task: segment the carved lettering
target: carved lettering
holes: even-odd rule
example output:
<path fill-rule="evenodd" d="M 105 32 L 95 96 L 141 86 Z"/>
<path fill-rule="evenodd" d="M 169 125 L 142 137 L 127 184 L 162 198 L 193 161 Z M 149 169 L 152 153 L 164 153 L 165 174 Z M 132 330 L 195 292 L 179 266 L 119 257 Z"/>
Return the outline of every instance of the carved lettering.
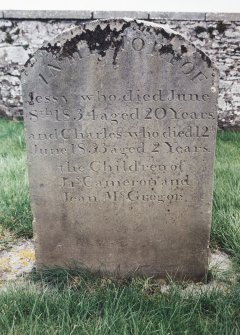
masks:
<path fill-rule="evenodd" d="M 44 45 L 34 56 L 34 61 L 29 61 L 23 74 L 23 95 L 31 193 L 38 237 L 38 264 L 64 266 L 74 260 L 95 270 L 117 271 L 124 275 L 139 268 L 140 274 L 164 276 L 169 268 L 175 269 L 168 274 L 189 276 L 192 270 L 197 277 L 202 276 L 206 268 L 207 256 L 207 242 L 211 213 L 212 171 L 217 118 L 216 105 L 217 92 L 215 70 L 208 57 L 179 35 L 163 26 L 130 20 L 105 20 L 90 22 L 76 27 Z M 56 245 L 62 244 L 61 252 Z"/>
<path fill-rule="evenodd" d="M 132 42 L 133 49 L 137 51 L 141 51 L 144 47 L 145 45 L 145 41 L 141 38 L 134 38 Z"/>

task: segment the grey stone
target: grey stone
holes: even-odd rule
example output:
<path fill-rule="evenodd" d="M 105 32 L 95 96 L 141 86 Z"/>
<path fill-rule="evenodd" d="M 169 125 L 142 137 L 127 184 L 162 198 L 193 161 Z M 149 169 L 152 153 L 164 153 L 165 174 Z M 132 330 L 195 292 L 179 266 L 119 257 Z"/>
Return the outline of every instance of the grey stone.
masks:
<path fill-rule="evenodd" d="M 156 19 L 171 20 L 175 20 L 192 21 L 190 20 L 197 21 L 204 21 L 205 19 L 206 14 L 205 13 L 197 12 L 158 12 L 154 11 L 149 13 L 149 19 L 158 20 Z"/>
<path fill-rule="evenodd" d="M 5 10 L 3 13 L 4 18 L 11 19 L 91 19 L 92 17 L 92 12 L 90 11 L 83 11 L 77 10 L 75 11 L 67 10 L 18 10 Z"/>
<path fill-rule="evenodd" d="M 8 108 L 5 106 L 1 104 L 0 105 L 0 117 L 7 118 L 11 117 L 11 113 L 10 115 Z"/>
<path fill-rule="evenodd" d="M 5 65 L 9 63 L 17 63 L 21 65 L 25 65 L 24 64 L 27 60 L 29 57 L 27 51 L 23 48 L 19 46 L 7 46 L 3 48 L 0 48 L 0 65 Z"/>
<path fill-rule="evenodd" d="M 206 21 L 240 21 L 240 13 L 206 13 Z"/>
<path fill-rule="evenodd" d="M 123 18 L 142 19 L 148 19 L 148 12 L 140 11 L 94 11 L 93 14 L 93 18 L 96 19 L 106 19 Z"/>
<path fill-rule="evenodd" d="M 136 275 L 201 279 L 205 276 L 208 264 L 208 251 L 211 216 L 214 150 L 217 120 L 218 73 L 208 57 L 180 35 L 165 27 L 145 21 L 122 20 L 97 20 L 67 31 L 42 47 L 27 63 L 22 75 L 23 94 L 31 197 L 35 222 L 34 226 L 37 242 L 36 256 L 38 266 L 69 266 L 78 264 L 89 268 L 123 276 Z"/>
<path fill-rule="evenodd" d="M 240 39 L 240 31 L 234 31 L 228 30 L 230 31 L 225 31 L 224 33 L 226 37 L 229 37 L 227 38 L 232 39 L 236 38 Z M 233 50 L 234 49 L 230 50 L 233 51 Z"/>

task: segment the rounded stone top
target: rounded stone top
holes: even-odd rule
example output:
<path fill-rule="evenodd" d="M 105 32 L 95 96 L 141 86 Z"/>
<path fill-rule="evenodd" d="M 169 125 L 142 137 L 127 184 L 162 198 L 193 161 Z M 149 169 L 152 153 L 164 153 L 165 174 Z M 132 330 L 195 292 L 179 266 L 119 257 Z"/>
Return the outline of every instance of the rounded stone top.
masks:
<path fill-rule="evenodd" d="M 133 36 L 135 50 L 141 52 L 144 48 L 146 52 L 148 47 L 153 49 L 147 53 L 153 52 L 162 55 L 167 54 L 171 54 L 180 60 L 183 57 L 196 57 L 198 61 L 206 63 L 208 67 L 215 68 L 210 58 L 202 51 L 182 36 L 167 26 L 145 21 L 126 18 L 122 19 L 95 20 L 67 30 L 57 36 L 49 42 L 47 42 L 25 63 L 25 75 L 26 73 L 26 68 L 31 67 L 36 63 L 38 57 L 42 57 L 46 53 L 51 54 L 52 57 L 60 60 L 67 57 L 71 58 L 79 49 L 87 46 L 90 52 L 98 55 L 99 61 L 104 58 L 108 49 L 114 50 L 113 61 L 113 65 L 117 65 L 117 58 L 118 52 L 124 48 L 124 41 L 123 36 L 127 34 Z M 154 46 L 150 45 L 154 35 Z M 145 37 L 143 43 L 139 38 Z"/>

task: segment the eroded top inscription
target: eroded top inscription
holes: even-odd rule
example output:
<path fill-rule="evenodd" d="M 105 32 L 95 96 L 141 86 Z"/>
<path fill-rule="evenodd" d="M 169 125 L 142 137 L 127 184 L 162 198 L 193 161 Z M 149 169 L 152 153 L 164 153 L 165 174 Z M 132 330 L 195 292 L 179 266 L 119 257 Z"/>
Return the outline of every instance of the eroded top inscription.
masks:
<path fill-rule="evenodd" d="M 209 58 L 181 36 L 161 26 L 143 21 L 123 20 L 100 20 L 69 30 L 41 48 L 27 63 L 22 76 L 27 144 L 28 150 L 30 187 L 37 239 L 37 259 L 39 265 L 68 265 L 73 261 L 93 269 L 119 273 L 126 276 L 130 271 L 142 274 L 164 276 L 168 274 L 180 277 L 202 278 L 206 270 L 212 195 L 212 177 L 216 124 L 217 72 Z"/>

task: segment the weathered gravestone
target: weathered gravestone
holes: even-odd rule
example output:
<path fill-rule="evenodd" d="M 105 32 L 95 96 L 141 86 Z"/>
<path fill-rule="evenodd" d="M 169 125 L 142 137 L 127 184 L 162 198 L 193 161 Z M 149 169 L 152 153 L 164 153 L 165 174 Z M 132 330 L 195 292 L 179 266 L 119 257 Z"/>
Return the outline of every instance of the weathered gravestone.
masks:
<path fill-rule="evenodd" d="M 141 21 L 119 20 L 95 21 L 65 32 L 36 52 L 26 65 L 22 78 L 23 84 L 25 119 L 28 152 L 30 187 L 37 242 L 37 262 L 39 266 L 69 266 L 74 262 L 94 270 L 100 270 L 125 276 L 131 273 L 162 276 L 172 276 L 199 279 L 207 272 L 209 233 L 211 217 L 213 166 L 216 126 L 217 72 L 208 57 L 181 36 L 163 26 Z"/>

